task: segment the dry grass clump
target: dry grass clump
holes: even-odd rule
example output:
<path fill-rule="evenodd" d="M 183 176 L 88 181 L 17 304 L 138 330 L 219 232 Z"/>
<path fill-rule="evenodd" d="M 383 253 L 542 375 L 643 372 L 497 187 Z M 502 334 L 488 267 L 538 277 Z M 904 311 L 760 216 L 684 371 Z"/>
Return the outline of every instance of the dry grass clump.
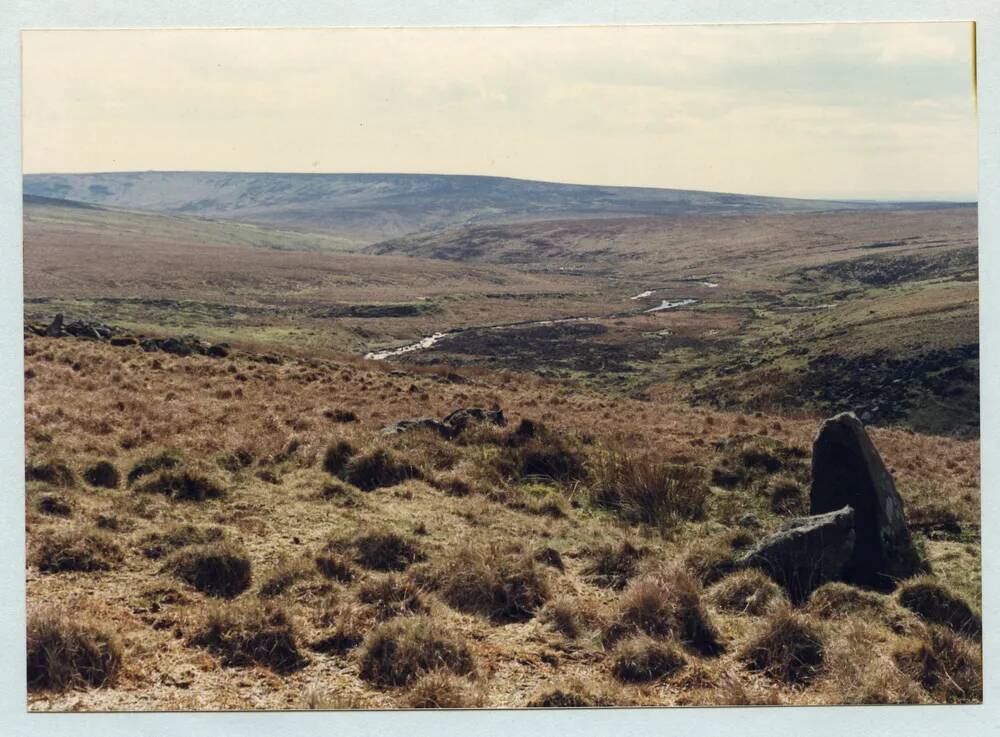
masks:
<path fill-rule="evenodd" d="M 858 588 L 849 584 L 840 582 L 829 582 L 822 585 L 811 593 L 807 606 L 809 611 L 819 617 L 826 619 L 833 619 L 858 616 L 868 619 L 872 617 L 883 617 L 889 612 L 886 598 L 878 593 Z"/>
<path fill-rule="evenodd" d="M 49 573 L 76 571 L 88 572 L 109 570 L 123 561 L 123 553 L 119 546 L 107 535 L 80 527 L 73 527 L 66 529 L 49 531 L 42 536 L 34 551 L 31 560 L 41 571 Z"/>
<path fill-rule="evenodd" d="M 808 510 L 808 504 L 802 487 L 795 479 L 783 474 L 771 480 L 768 484 L 766 492 L 769 498 L 771 510 L 778 514 L 786 515 L 805 514 Z"/>
<path fill-rule="evenodd" d="M 539 619 L 569 639 L 574 640 L 580 637 L 584 632 L 597 627 L 601 624 L 600 611 L 594 602 L 584 598 L 564 595 L 549 601 L 539 613 Z"/>
<path fill-rule="evenodd" d="M 48 459 L 40 461 L 30 461 L 25 464 L 25 481 L 35 481 L 42 482 L 57 486 L 68 487 L 76 486 L 76 475 L 66 463 L 58 459 Z"/>
<path fill-rule="evenodd" d="M 925 636 L 902 638 L 893 649 L 892 656 L 899 668 L 916 681 L 938 702 L 957 703 L 981 702 L 983 697 L 983 670 L 982 653 L 973 643 L 943 627 L 929 626 Z"/>
<path fill-rule="evenodd" d="M 361 644 L 372 623 L 370 611 L 366 607 L 362 607 L 355 604 L 347 604 L 338 608 L 324 616 L 324 622 L 331 626 L 322 636 L 309 645 L 310 649 L 322 653 L 343 655 Z"/>
<path fill-rule="evenodd" d="M 952 592 L 931 576 L 921 576 L 903 583 L 898 590 L 898 600 L 900 604 L 927 622 L 947 627 L 956 632 L 978 640 L 982 637 L 982 619 L 967 602 Z"/>
<path fill-rule="evenodd" d="M 647 636 L 637 636 L 625 641 L 616 650 L 612 667 L 612 673 L 618 680 L 628 683 L 646 683 L 663 679 L 674 674 L 686 665 L 686 658 L 674 643 L 655 640 Z"/>
<path fill-rule="evenodd" d="M 151 532 L 144 536 L 139 542 L 140 549 L 145 556 L 152 559 L 159 559 L 179 549 L 194 545 L 203 545 L 222 541 L 225 537 L 225 531 L 222 527 L 210 526 L 201 526 L 189 524 L 174 524 L 162 532 Z"/>
<path fill-rule="evenodd" d="M 677 518 L 696 519 L 702 517 L 709 491 L 702 468 L 694 466 L 673 464 L 646 454 L 606 451 L 596 455 L 589 469 L 592 477 L 591 497 L 593 504 L 613 511 L 627 521 L 655 524 Z"/>
<path fill-rule="evenodd" d="M 545 686 L 529 698 L 525 706 L 529 708 L 587 708 L 631 705 L 634 701 L 617 687 L 607 684 L 591 681 L 585 682 L 578 678 L 564 680 Z"/>
<path fill-rule="evenodd" d="M 56 494 L 42 494 L 35 501 L 35 507 L 40 513 L 53 516 L 64 517 L 64 518 L 72 516 L 73 512 L 73 508 L 71 504 L 61 496 Z"/>
<path fill-rule="evenodd" d="M 314 561 L 316 567 L 325 578 L 343 583 L 348 583 L 354 580 L 356 576 L 356 571 L 354 565 L 347 559 L 343 556 L 335 553 L 323 553 L 315 556 Z"/>
<path fill-rule="evenodd" d="M 103 686 L 113 683 L 121 668 L 123 649 L 118 636 L 110 629 L 77 612 L 70 615 L 52 609 L 30 614 L 27 623 L 27 684 L 29 690 L 63 690 L 70 687 Z"/>
<path fill-rule="evenodd" d="M 639 563 L 650 551 L 641 548 L 637 548 L 627 541 L 622 541 L 619 545 L 605 544 L 600 544 L 585 551 L 590 561 L 581 572 L 592 582 L 599 586 L 616 589 L 624 588 L 632 577 L 638 572 Z"/>
<path fill-rule="evenodd" d="M 338 479 L 334 479 L 323 484 L 319 492 L 319 497 L 325 501 L 331 501 L 342 507 L 358 507 L 361 503 L 359 497 L 358 490 L 354 487 Z"/>
<path fill-rule="evenodd" d="M 263 665 L 279 673 L 288 673 L 305 665 L 307 661 L 299 651 L 295 629 L 290 617 L 282 608 L 270 603 L 265 605 L 249 600 L 210 607 L 188 640 L 189 644 L 204 648 L 220 656 L 224 665 L 237 667 L 253 665 Z"/>
<path fill-rule="evenodd" d="M 378 488 L 394 486 L 410 479 L 419 479 L 423 477 L 421 470 L 414 464 L 400 457 L 396 452 L 383 448 L 377 448 L 365 453 L 354 456 L 344 465 L 341 475 L 344 480 L 364 491 L 372 491 Z"/>
<path fill-rule="evenodd" d="M 324 417 L 332 422 L 339 423 L 351 423 L 358 422 L 359 419 L 355 412 L 349 410 L 339 409 L 328 409 L 323 412 Z"/>
<path fill-rule="evenodd" d="M 300 558 L 282 560 L 264 579 L 260 587 L 259 595 L 263 598 L 273 598 L 284 593 L 296 583 L 316 574 L 316 569 L 309 560 Z"/>
<path fill-rule="evenodd" d="M 516 429 L 503 435 L 496 435 L 496 441 L 503 446 L 494 460 L 494 466 L 501 475 L 509 479 L 536 479 L 564 483 L 586 479 L 586 471 L 583 454 L 569 439 L 545 426 L 525 419 Z"/>
<path fill-rule="evenodd" d="M 213 544 L 194 546 L 181 549 L 168 560 L 166 568 L 179 578 L 203 593 L 218 597 L 231 598 L 246 590 L 250 586 L 252 577 L 250 559 L 242 548 L 227 542 L 218 542 Z"/>
<path fill-rule="evenodd" d="M 397 616 L 409 614 L 426 614 L 431 610 L 420 588 L 413 582 L 397 574 L 388 574 L 380 576 L 368 578 L 359 585 L 356 594 L 359 602 L 372 606 L 376 619 L 385 620 Z"/>
<path fill-rule="evenodd" d="M 809 470 L 805 460 L 809 455 L 804 449 L 788 446 L 772 438 L 761 436 L 739 434 L 720 442 L 716 446 L 721 453 L 718 461 L 712 472 L 712 483 L 725 488 L 739 488 L 755 490 L 762 488 L 771 475 L 781 472 L 786 476 L 804 483 L 808 479 Z"/>
<path fill-rule="evenodd" d="M 432 619 L 422 616 L 394 618 L 381 624 L 366 636 L 359 658 L 361 678 L 379 687 L 406 686 L 421 676 L 432 671 L 447 670 L 458 675 L 468 675 L 474 671 L 474 661 L 466 644 L 454 634 Z"/>
<path fill-rule="evenodd" d="M 141 477 L 163 470 L 170 470 L 180 467 L 184 461 L 181 456 L 176 450 L 165 450 L 153 455 L 145 457 L 134 464 L 127 475 L 127 482 L 130 486 Z"/>
<path fill-rule="evenodd" d="M 699 538 L 688 546 L 682 563 L 703 585 L 707 586 L 715 583 L 739 568 L 737 560 L 739 548 L 733 545 L 741 545 L 746 531 L 738 530 L 705 538 Z"/>
<path fill-rule="evenodd" d="M 373 529 L 359 533 L 351 541 L 340 540 L 331 542 L 331 550 L 335 552 L 339 548 L 349 545 L 355 549 L 355 562 L 367 568 L 383 571 L 402 571 L 414 563 L 425 559 L 425 556 L 417 542 L 394 531 Z"/>
<path fill-rule="evenodd" d="M 153 476 L 138 487 L 139 491 L 162 494 L 173 500 L 186 501 L 202 501 L 224 497 L 226 491 L 217 479 L 204 473 L 190 469 L 182 470 L 164 470 L 156 472 Z"/>
<path fill-rule="evenodd" d="M 763 615 L 774 603 L 783 599 L 782 589 L 762 571 L 755 569 L 749 569 L 730 574 L 717 583 L 709 592 L 710 599 L 719 609 L 730 612 L 755 616 Z"/>
<path fill-rule="evenodd" d="M 121 482 L 121 477 L 120 473 L 115 465 L 108 461 L 102 460 L 89 467 L 85 470 L 83 475 L 86 482 L 92 486 L 103 488 L 112 489 L 118 488 Z"/>
<path fill-rule="evenodd" d="M 781 607 L 769 615 L 758 632 L 741 649 L 740 658 L 752 672 L 760 672 L 781 683 L 792 685 L 806 685 L 819 673 L 824 664 L 825 644 L 822 632 L 808 617 L 795 611 L 790 607 Z"/>
<path fill-rule="evenodd" d="M 339 476 L 344 470 L 348 461 L 355 455 L 356 450 L 350 443 L 345 440 L 340 440 L 329 445 L 324 453 L 323 462 L 323 469 L 328 473 L 334 476 Z"/>
<path fill-rule="evenodd" d="M 632 583 L 620 599 L 614 622 L 604 633 L 605 644 L 612 644 L 631 634 L 645 634 L 654 637 L 672 638 L 704 655 L 718 655 L 723 649 L 718 632 L 701 600 L 701 588 L 697 581 L 685 571 L 677 568 L 667 568 L 646 575 Z"/>
<path fill-rule="evenodd" d="M 403 703 L 410 708 L 443 708 L 447 709 L 476 708 L 484 706 L 485 699 L 481 691 L 475 688 L 466 680 L 446 671 L 433 671 L 421 677 L 413 683 L 405 697 Z"/>
<path fill-rule="evenodd" d="M 529 555 L 509 553 L 487 546 L 477 548 L 466 544 L 434 565 L 429 574 L 430 581 L 446 603 L 460 611 L 482 615 L 497 623 L 525 621 L 531 619 L 539 608 L 544 605 L 550 595 L 549 583 L 545 573 Z"/>
<path fill-rule="evenodd" d="M 551 547 L 546 546 L 536 549 L 532 555 L 533 560 L 541 564 L 555 569 L 561 572 L 565 571 L 565 564 L 559 551 Z"/>

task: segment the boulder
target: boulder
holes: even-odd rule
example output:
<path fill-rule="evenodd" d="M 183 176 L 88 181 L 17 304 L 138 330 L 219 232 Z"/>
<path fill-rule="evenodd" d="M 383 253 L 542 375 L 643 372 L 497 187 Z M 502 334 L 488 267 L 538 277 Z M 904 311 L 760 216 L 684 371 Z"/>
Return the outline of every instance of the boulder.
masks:
<path fill-rule="evenodd" d="M 811 514 L 822 514 L 848 505 L 854 509 L 855 543 L 853 553 L 843 572 L 844 579 L 857 584 L 890 589 L 897 580 L 912 575 L 920 570 L 922 565 L 913 545 L 906 525 L 902 500 L 886 467 L 860 421 L 853 413 L 842 413 L 824 422 L 813 445 L 810 509 Z"/>
<path fill-rule="evenodd" d="M 502 410 L 486 410 L 479 408 L 465 408 L 454 411 L 443 419 L 442 424 L 449 428 L 449 436 L 454 437 L 464 431 L 470 422 L 474 421 L 491 423 L 499 427 L 506 426 L 506 419 Z"/>
<path fill-rule="evenodd" d="M 228 356 L 230 351 L 229 345 L 225 343 L 220 343 L 209 346 L 206 352 L 210 357 L 224 358 Z"/>
<path fill-rule="evenodd" d="M 137 345 L 139 341 L 135 337 L 126 335 L 118 335 L 110 338 L 110 344 L 115 347 L 125 347 Z"/>
<path fill-rule="evenodd" d="M 800 603 L 806 599 L 811 591 L 825 582 L 838 579 L 855 548 L 854 511 L 848 505 L 837 511 L 789 520 L 779 530 L 758 543 L 738 561 L 740 566 L 762 569 L 786 589 L 793 603 Z"/>
<path fill-rule="evenodd" d="M 64 317 L 62 313 L 58 313 L 46 329 L 46 335 L 50 337 L 57 337 L 64 334 L 63 324 L 64 322 Z"/>

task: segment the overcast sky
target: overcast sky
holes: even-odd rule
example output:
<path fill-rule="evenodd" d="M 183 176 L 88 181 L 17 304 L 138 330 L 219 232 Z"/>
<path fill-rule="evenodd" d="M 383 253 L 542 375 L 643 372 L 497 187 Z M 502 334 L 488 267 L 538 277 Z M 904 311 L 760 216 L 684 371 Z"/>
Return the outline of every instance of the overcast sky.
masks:
<path fill-rule="evenodd" d="M 24 172 L 163 170 L 464 173 L 595 184 L 653 186 L 806 197 L 975 199 L 976 187 L 976 124 L 971 78 L 971 30 L 968 23 L 778 26 L 771 25 L 605 28 L 136 31 L 36 31 L 23 33 Z"/>

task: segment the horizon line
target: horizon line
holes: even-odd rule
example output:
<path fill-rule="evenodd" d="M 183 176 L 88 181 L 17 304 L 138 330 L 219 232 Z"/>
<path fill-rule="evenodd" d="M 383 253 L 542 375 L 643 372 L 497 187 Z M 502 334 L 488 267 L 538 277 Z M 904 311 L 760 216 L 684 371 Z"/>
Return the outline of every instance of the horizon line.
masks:
<path fill-rule="evenodd" d="M 879 197 L 762 194 L 724 190 L 693 189 L 682 187 L 639 185 L 600 184 L 486 174 L 426 172 L 374 171 L 309 171 L 178 169 L 125 169 L 97 171 L 54 171 L 22 172 L 22 178 L 34 176 L 84 176 L 150 174 L 208 174 L 241 175 L 308 176 L 391 176 L 472 178 L 481 179 L 497 179 L 549 185 L 645 190 L 659 190 L 705 194 L 731 195 L 781 200 L 793 200 L 842 203 L 928 203 L 978 205 L 978 192 L 974 195 L 895 195 Z"/>

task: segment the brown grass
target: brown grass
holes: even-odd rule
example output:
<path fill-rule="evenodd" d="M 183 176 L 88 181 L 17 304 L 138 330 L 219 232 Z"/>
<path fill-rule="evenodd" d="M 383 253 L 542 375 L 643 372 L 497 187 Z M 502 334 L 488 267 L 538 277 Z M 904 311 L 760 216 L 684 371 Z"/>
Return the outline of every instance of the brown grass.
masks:
<path fill-rule="evenodd" d="M 709 591 L 709 598 L 719 609 L 729 612 L 754 616 L 761 616 L 777 603 L 784 599 L 784 595 L 780 587 L 763 572 L 755 569 L 751 569 L 727 575 Z"/>
<path fill-rule="evenodd" d="M 31 556 L 31 561 L 43 572 L 52 573 L 78 571 L 85 572 L 106 571 L 114 568 L 122 562 L 124 556 L 120 547 L 107 535 L 78 526 L 50 531 L 41 538 Z"/>
<path fill-rule="evenodd" d="M 969 604 L 931 576 L 921 576 L 907 581 L 900 586 L 897 594 L 899 603 L 928 622 L 947 627 L 958 633 L 979 640 L 982 636 L 982 618 L 973 610 Z"/>
<path fill-rule="evenodd" d="M 295 629 L 289 616 L 284 609 L 271 604 L 263 605 L 250 601 L 214 605 L 210 607 L 189 638 L 189 643 L 217 654 L 225 665 L 239 667 L 253 665 L 264 665 L 281 674 L 299 669 L 307 663 L 299 650 Z"/>
<path fill-rule="evenodd" d="M 825 650 L 824 637 L 819 628 L 806 616 L 796 612 L 789 607 L 784 607 L 775 611 L 765 619 L 757 633 L 741 649 L 740 656 L 750 670 L 762 673 L 779 682 L 791 685 L 806 685 L 816 677 L 823 667 Z"/>
<path fill-rule="evenodd" d="M 403 703 L 410 708 L 435 708 L 454 709 L 483 707 L 485 700 L 483 694 L 464 679 L 458 677 L 447 671 L 433 671 L 421 677 L 410 686 Z"/>
<path fill-rule="evenodd" d="M 983 698 L 983 671 L 982 654 L 977 646 L 947 629 L 931 626 L 923 636 L 904 639 L 898 643 L 893 652 L 893 656 L 898 666 L 925 689 L 936 702 L 957 703 L 981 702 Z"/>
<path fill-rule="evenodd" d="M 655 524 L 678 518 L 697 519 L 703 515 L 708 492 L 703 472 L 700 468 L 669 463 L 648 454 L 639 455 L 632 453 L 609 451 L 597 454 L 590 467 L 593 478 L 592 500 L 597 505 L 614 511 L 628 521 Z"/>
<path fill-rule="evenodd" d="M 29 613 L 27 625 L 27 681 L 29 690 L 62 690 L 73 687 L 99 687 L 112 684 L 120 672 L 123 658 L 123 648 L 119 637 L 108 626 L 78 612 L 71 615 L 51 609 Z"/>
<path fill-rule="evenodd" d="M 166 569 L 198 590 L 210 595 L 226 598 L 231 598 L 246 590 L 251 584 L 251 562 L 244 549 L 227 542 L 220 542 L 183 548 L 171 556 L 166 565 Z"/>
<path fill-rule="evenodd" d="M 628 683 L 647 683 L 663 679 L 674 674 L 686 665 L 686 660 L 682 652 L 672 643 L 655 640 L 647 636 L 637 636 L 629 639 L 619 645 L 613 657 L 612 673 L 618 680 Z"/>
<path fill-rule="evenodd" d="M 361 678 L 381 687 L 406 686 L 421 676 L 433 671 L 446 670 L 459 675 L 468 675 L 475 670 L 473 658 L 464 642 L 439 624 L 429 618 L 418 616 L 392 619 L 380 625 L 367 636 L 359 657 Z"/>

